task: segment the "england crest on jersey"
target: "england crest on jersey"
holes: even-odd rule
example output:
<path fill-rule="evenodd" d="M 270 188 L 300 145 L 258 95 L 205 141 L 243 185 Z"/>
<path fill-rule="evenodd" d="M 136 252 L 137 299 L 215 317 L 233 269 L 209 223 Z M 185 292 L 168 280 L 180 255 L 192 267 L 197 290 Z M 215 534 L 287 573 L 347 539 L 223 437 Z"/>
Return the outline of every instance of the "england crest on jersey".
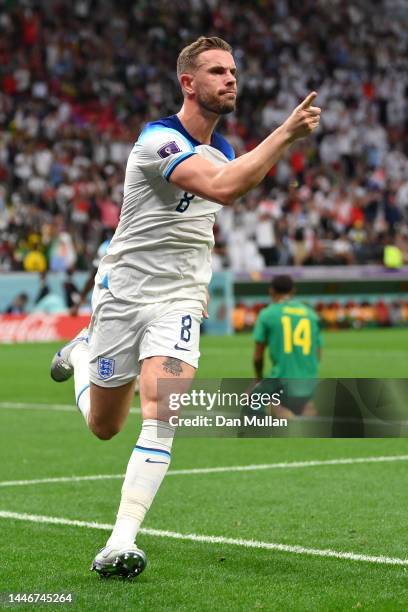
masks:
<path fill-rule="evenodd" d="M 104 380 L 110 378 L 114 374 L 115 366 L 115 360 L 112 358 L 98 357 L 98 374 L 100 379 Z"/>

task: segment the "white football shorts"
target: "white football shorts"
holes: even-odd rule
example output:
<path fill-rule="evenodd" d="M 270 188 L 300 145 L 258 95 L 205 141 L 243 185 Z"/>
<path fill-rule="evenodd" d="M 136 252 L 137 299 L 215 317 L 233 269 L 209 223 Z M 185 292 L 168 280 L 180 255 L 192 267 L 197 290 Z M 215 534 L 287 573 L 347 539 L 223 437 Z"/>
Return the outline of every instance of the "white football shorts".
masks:
<path fill-rule="evenodd" d="M 93 313 L 91 321 L 89 343 L 90 350 L 89 357 L 90 379 L 94 384 L 104 387 L 117 387 L 129 382 L 139 374 L 139 362 L 148 357 L 157 356 L 168 356 L 177 358 L 197 368 L 200 354 L 199 349 L 200 326 L 203 307 L 201 301 L 181 299 L 149 305 L 136 305 L 130 302 L 115 299 L 107 288 L 95 286 L 93 298 Z"/>

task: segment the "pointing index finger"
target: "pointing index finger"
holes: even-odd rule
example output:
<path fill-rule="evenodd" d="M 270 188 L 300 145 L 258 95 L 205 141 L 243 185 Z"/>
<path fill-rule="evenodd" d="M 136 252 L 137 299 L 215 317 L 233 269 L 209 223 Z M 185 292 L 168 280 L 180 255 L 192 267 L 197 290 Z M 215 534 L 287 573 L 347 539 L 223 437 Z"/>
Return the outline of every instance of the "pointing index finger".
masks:
<path fill-rule="evenodd" d="M 309 108 L 317 96 L 317 92 L 313 91 L 307 96 L 299 106 L 300 109 L 305 109 Z"/>

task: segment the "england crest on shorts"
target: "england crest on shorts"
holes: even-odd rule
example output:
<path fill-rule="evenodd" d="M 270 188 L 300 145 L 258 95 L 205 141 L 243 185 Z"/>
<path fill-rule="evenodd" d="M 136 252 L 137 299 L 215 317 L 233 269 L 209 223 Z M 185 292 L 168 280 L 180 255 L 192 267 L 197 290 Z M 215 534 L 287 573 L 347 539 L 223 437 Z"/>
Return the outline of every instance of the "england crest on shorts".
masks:
<path fill-rule="evenodd" d="M 99 378 L 104 380 L 110 378 L 114 374 L 115 366 L 115 360 L 112 358 L 98 357 L 98 372 Z"/>

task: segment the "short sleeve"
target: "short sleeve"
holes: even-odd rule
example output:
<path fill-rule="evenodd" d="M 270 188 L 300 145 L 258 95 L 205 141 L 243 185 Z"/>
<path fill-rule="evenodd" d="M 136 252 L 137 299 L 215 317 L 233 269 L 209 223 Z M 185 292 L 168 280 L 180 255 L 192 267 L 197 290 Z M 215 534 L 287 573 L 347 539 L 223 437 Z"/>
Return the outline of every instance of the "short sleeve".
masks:
<path fill-rule="evenodd" d="M 253 335 L 256 342 L 266 343 L 268 339 L 268 328 L 262 311 L 258 317 L 255 326 Z"/>
<path fill-rule="evenodd" d="M 185 160 L 195 154 L 194 145 L 177 130 L 164 126 L 147 126 L 142 132 L 132 151 L 137 156 L 136 163 L 146 173 L 152 175 L 159 175 L 168 180 L 176 167 Z"/>

